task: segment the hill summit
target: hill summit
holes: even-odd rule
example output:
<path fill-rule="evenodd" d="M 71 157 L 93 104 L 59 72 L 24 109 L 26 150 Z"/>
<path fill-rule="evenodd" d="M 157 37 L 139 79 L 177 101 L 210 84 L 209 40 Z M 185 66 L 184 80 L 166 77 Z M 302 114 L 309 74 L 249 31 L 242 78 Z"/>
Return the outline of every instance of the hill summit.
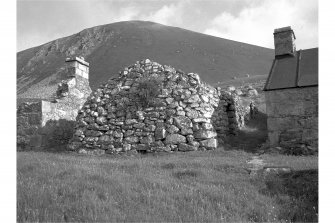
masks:
<path fill-rule="evenodd" d="M 64 61 L 66 57 L 77 56 L 83 56 L 90 64 L 90 85 L 93 90 L 109 79 L 111 75 L 117 75 L 122 68 L 128 66 L 130 62 L 139 60 L 143 58 L 151 58 L 162 64 L 166 64 L 179 68 L 185 72 L 195 72 L 199 74 L 202 80 L 210 84 L 230 80 L 241 75 L 249 74 L 250 76 L 269 73 L 274 50 L 261 47 L 207 35 L 175 27 L 167 26 L 156 23 L 144 21 L 127 21 L 92 27 L 67 37 L 62 38 L 17 53 L 17 92 L 18 98 L 42 98 L 49 97 L 50 92 L 54 92 L 64 72 Z"/>

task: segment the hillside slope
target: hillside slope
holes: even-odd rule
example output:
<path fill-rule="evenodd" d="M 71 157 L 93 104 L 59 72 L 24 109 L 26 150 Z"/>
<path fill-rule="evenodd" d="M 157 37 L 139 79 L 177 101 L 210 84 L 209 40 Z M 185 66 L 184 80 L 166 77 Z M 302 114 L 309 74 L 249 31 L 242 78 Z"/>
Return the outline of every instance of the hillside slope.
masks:
<path fill-rule="evenodd" d="M 65 58 L 72 55 L 84 56 L 86 61 L 90 62 L 90 85 L 94 89 L 114 75 L 118 74 L 119 70 L 141 59 L 148 58 L 162 64 L 170 65 L 186 72 L 197 72 L 203 80 L 211 84 L 231 79 L 235 76 L 268 74 L 273 56 L 273 50 L 265 48 L 211 36 L 179 28 L 167 26 L 151 22 L 139 21 L 130 21 L 109 24 L 86 29 L 76 34 L 55 40 L 40 46 L 34 47 L 17 53 L 17 92 L 18 98 L 48 98 L 55 89 L 62 76 Z"/>

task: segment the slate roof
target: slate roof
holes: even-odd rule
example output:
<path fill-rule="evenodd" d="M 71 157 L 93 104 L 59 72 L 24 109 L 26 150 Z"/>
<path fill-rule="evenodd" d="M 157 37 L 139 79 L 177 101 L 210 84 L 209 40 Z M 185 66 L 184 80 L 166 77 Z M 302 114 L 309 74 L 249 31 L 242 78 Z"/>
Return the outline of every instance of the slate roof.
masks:
<path fill-rule="evenodd" d="M 287 56 L 277 56 L 274 60 L 267 80 L 264 89 L 265 91 L 269 90 L 273 90 L 290 88 L 294 88 L 312 86 L 318 86 L 318 48 L 310 48 L 312 49 L 301 50 L 297 51 L 295 56 L 285 55 Z"/>

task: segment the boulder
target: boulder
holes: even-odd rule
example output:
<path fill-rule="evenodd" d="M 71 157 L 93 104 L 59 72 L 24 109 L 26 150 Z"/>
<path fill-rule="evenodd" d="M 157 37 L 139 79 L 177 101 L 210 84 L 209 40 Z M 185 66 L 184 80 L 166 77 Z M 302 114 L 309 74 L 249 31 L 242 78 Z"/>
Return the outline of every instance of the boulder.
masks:
<path fill-rule="evenodd" d="M 200 142 L 200 146 L 206 147 L 208 149 L 213 149 L 217 148 L 217 140 L 212 138 L 213 139 L 209 139 L 201 141 Z"/>
<path fill-rule="evenodd" d="M 235 94 L 239 96 L 243 94 L 242 90 L 238 89 L 237 88 L 234 92 Z"/>
<path fill-rule="evenodd" d="M 255 89 L 249 89 L 247 93 L 248 96 L 257 96 L 258 94 L 257 90 Z"/>
<path fill-rule="evenodd" d="M 152 135 L 148 135 L 148 136 L 141 139 L 140 142 L 143 144 L 147 144 L 148 145 L 155 141 L 155 139 Z"/>
<path fill-rule="evenodd" d="M 136 150 L 139 151 L 145 151 L 150 150 L 150 147 L 148 145 L 144 144 L 137 144 L 135 147 Z"/>
<path fill-rule="evenodd" d="M 210 123 L 210 119 L 206 118 L 196 118 L 192 120 L 196 123 L 204 123 L 202 122 Z"/>
<path fill-rule="evenodd" d="M 83 130 L 79 128 L 79 129 L 76 130 L 74 135 L 79 136 L 80 136 L 84 134 L 84 131 Z"/>
<path fill-rule="evenodd" d="M 197 117 L 199 116 L 197 111 L 195 110 L 190 110 L 186 112 L 186 116 L 191 119 L 199 118 Z"/>
<path fill-rule="evenodd" d="M 126 137 L 125 140 L 127 142 L 131 144 L 134 144 L 139 142 L 139 138 L 135 136 L 128 136 L 130 137 Z"/>
<path fill-rule="evenodd" d="M 193 104 L 192 103 L 202 102 L 201 101 L 201 100 L 198 94 L 194 95 L 193 95 L 186 100 L 185 101 L 185 102 Z"/>
<path fill-rule="evenodd" d="M 207 130 L 200 130 L 194 133 L 194 137 L 197 139 L 208 139 L 213 138 L 217 136 L 217 133 L 213 131 Z"/>
<path fill-rule="evenodd" d="M 167 131 L 171 134 L 175 133 L 179 131 L 179 128 L 174 125 L 170 125 L 167 129 Z"/>
<path fill-rule="evenodd" d="M 109 143 L 111 140 L 110 136 L 106 135 L 102 135 L 101 137 L 100 135 L 98 142 L 100 142 L 104 144 L 105 143 Z"/>
<path fill-rule="evenodd" d="M 181 135 L 189 135 L 193 134 L 193 130 L 190 128 L 188 129 L 182 129 L 181 131 Z"/>
<path fill-rule="evenodd" d="M 178 151 L 182 151 L 185 152 L 189 151 L 193 151 L 197 150 L 197 147 L 190 145 L 189 145 L 185 143 L 180 143 L 178 146 Z"/>
<path fill-rule="evenodd" d="M 230 92 L 235 91 L 236 88 L 233 86 L 228 86 L 226 90 Z"/>
<path fill-rule="evenodd" d="M 107 123 L 107 121 L 106 117 L 102 116 L 96 118 L 96 123 L 100 125 L 103 125 Z"/>
<path fill-rule="evenodd" d="M 179 129 L 183 130 L 190 129 L 193 127 L 191 119 L 187 118 L 189 117 L 181 116 L 179 116 L 174 118 L 174 125 L 176 125 Z"/>
<path fill-rule="evenodd" d="M 164 139 L 166 136 L 166 129 L 164 128 L 156 128 L 155 133 L 155 139 L 158 140 Z"/>
<path fill-rule="evenodd" d="M 165 140 L 165 144 L 174 144 L 185 143 L 186 141 L 186 137 L 182 135 L 178 134 L 171 134 L 167 135 L 167 136 Z"/>
<path fill-rule="evenodd" d="M 122 146 L 123 151 L 127 151 L 131 150 L 131 144 L 124 143 Z"/>
<path fill-rule="evenodd" d="M 85 133 L 86 136 L 90 136 L 97 137 L 103 135 L 102 132 L 93 130 L 87 130 Z"/>

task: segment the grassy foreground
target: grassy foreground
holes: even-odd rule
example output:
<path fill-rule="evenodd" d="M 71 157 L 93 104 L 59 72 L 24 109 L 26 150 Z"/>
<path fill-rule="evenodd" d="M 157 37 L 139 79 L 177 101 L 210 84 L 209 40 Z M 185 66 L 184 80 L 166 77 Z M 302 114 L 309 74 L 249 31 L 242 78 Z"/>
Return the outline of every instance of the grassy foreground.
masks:
<path fill-rule="evenodd" d="M 164 222 L 255 222 L 282 221 L 286 222 L 295 221 L 317 221 L 318 205 L 318 190 L 317 157 L 293 157 L 277 155 L 275 156 L 263 155 L 264 161 L 280 165 L 291 166 L 294 170 L 291 174 L 253 177 L 249 175 L 247 162 L 253 154 L 240 151 L 225 151 L 219 149 L 215 151 L 150 155 L 97 157 L 83 156 L 76 154 L 32 152 L 17 152 L 17 221 L 22 222 Z"/>

